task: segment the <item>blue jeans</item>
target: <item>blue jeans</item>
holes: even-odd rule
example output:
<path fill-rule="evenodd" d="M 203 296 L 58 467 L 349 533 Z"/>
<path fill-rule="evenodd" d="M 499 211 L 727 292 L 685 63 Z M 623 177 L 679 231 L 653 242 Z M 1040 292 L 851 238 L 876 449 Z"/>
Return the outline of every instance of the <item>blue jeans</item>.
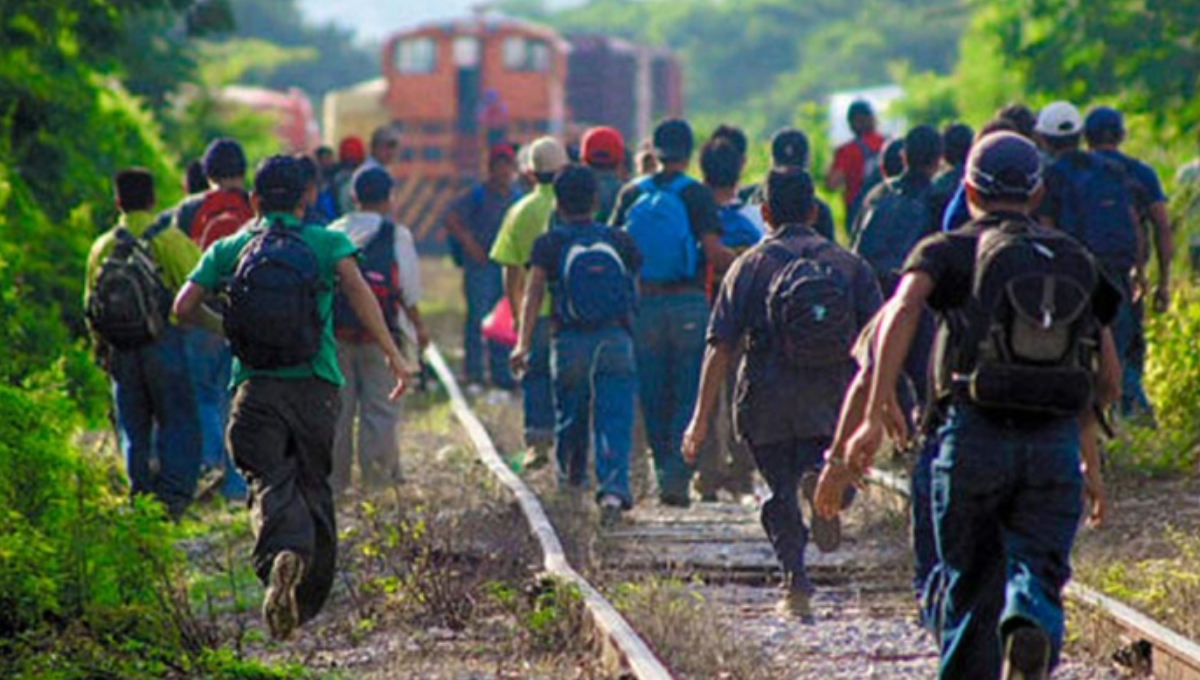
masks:
<path fill-rule="evenodd" d="M 528 369 L 522 379 L 523 403 L 525 431 L 525 442 L 527 446 L 551 445 L 554 441 L 555 431 L 554 399 L 551 375 L 551 355 L 550 322 L 549 318 L 539 318 L 533 333 Z"/>
<path fill-rule="evenodd" d="M 487 362 L 492 384 L 502 389 L 511 389 L 516 386 L 508 364 L 509 350 L 495 342 L 485 342 L 482 333 L 482 321 L 493 309 L 503 295 L 502 269 L 494 263 L 483 265 L 468 261 L 464 267 L 464 292 L 467 307 L 464 334 L 465 373 L 468 381 L 482 384 L 485 379 L 485 343 Z"/>
<path fill-rule="evenodd" d="M 910 520 L 912 541 L 914 553 L 914 570 L 913 587 L 920 602 L 922 623 L 932 628 L 936 620 L 940 599 L 940 569 L 938 561 L 932 505 L 932 465 L 939 452 L 939 439 L 931 434 L 924 438 L 910 478 L 911 486 Z"/>
<path fill-rule="evenodd" d="M 820 469 L 823 462 L 823 455 L 831 442 L 830 437 L 805 439 L 793 439 L 761 445 L 751 443 L 751 449 L 758 469 L 772 493 L 761 508 L 761 523 L 770 540 L 791 587 L 797 587 L 812 591 L 806 576 L 804 566 L 804 554 L 809 532 L 803 521 L 799 505 L 798 490 L 801 479 L 805 473 Z"/>
<path fill-rule="evenodd" d="M 228 344 L 222 336 L 197 328 L 187 331 L 187 346 L 189 370 L 196 399 L 200 426 L 202 434 L 202 465 L 207 468 L 224 470 L 224 479 L 221 492 L 228 499 L 244 499 L 248 492 L 247 483 L 229 457 L 225 443 L 225 434 L 228 422 L 232 397 L 229 387 L 232 363 L 232 354 Z"/>
<path fill-rule="evenodd" d="M 555 399 L 556 429 L 556 454 L 561 482 L 574 487 L 586 487 L 588 480 L 587 461 L 590 435 L 593 431 L 598 497 L 609 494 L 619 497 L 627 509 L 633 502 L 629 481 L 630 459 L 632 444 L 634 393 L 636 379 L 632 337 L 625 328 L 613 327 L 599 330 L 560 330 L 552 340 L 552 371 Z"/>
<path fill-rule="evenodd" d="M 201 434 L 195 396 L 189 374 L 184 332 L 172 325 L 159 341 L 140 349 L 117 352 L 113 359 L 112 372 L 118 429 L 133 495 L 150 494 L 162 502 L 173 517 L 180 517 L 191 502 L 196 489 L 201 459 Z M 158 460 L 158 470 L 154 469 L 153 459 Z"/>
<path fill-rule="evenodd" d="M 1112 331 L 1122 367 L 1122 392 L 1119 406 L 1121 415 L 1127 417 L 1139 415 L 1153 416 L 1153 408 L 1144 387 L 1145 353 L 1144 303 L 1132 304 L 1127 300 L 1122 303 L 1112 326 Z"/>
<path fill-rule="evenodd" d="M 683 498 L 688 496 L 692 470 L 684 461 L 681 451 L 683 433 L 692 415 L 697 397 L 701 367 L 706 346 L 705 338 L 709 311 L 707 301 L 702 291 L 643 297 L 634 331 L 640 396 L 648 442 L 653 452 L 660 496 Z"/>
<path fill-rule="evenodd" d="M 943 591 L 940 680 L 987 680 L 1000 677 L 1003 635 L 1019 624 L 1035 624 L 1051 638 L 1052 668 L 1056 665 L 1064 634 L 1062 591 L 1071 574 L 1070 555 L 1083 509 L 1083 482 L 1080 467 L 1080 433 L 1076 418 L 1051 419 L 1039 425 L 1019 425 L 992 419 L 969 407 L 954 407 L 940 433 L 941 446 L 933 465 L 933 507 L 938 552 L 943 571 Z"/>

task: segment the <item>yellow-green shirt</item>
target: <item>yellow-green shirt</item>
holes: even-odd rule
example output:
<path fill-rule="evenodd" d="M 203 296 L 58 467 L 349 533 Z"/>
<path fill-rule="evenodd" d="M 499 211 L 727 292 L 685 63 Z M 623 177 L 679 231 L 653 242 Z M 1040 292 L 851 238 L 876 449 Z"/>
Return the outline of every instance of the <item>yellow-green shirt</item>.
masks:
<path fill-rule="evenodd" d="M 149 241 L 149 251 L 161 271 L 163 282 L 173 295 L 177 293 L 200 258 L 202 252 L 181 230 L 169 226 Z M 122 216 L 117 225 L 99 237 L 94 243 L 88 257 L 85 284 L 85 304 L 96 282 L 101 266 L 116 246 L 116 229 L 124 228 L 137 238 L 142 238 L 157 218 L 149 211 L 133 211 Z"/>
<path fill-rule="evenodd" d="M 555 198 L 552 185 L 546 184 L 538 184 L 534 191 L 521 199 L 508 210 L 499 233 L 490 253 L 490 258 L 499 265 L 526 268 L 529 264 L 535 240 L 549 229 L 555 206 Z M 540 315 L 547 318 L 551 312 L 551 303 L 550 296 L 546 294 Z M 521 310 L 514 310 L 514 314 L 519 314 Z"/>
<path fill-rule="evenodd" d="M 333 321 L 333 305 L 337 283 L 336 266 L 342 259 L 355 256 L 358 250 L 344 232 L 332 231 L 313 225 L 306 225 L 292 215 L 271 214 L 266 219 L 281 221 L 285 228 L 298 230 L 301 238 L 312 250 L 325 285 L 317 297 L 317 307 L 325 322 L 319 351 L 312 361 L 301 365 L 271 370 L 251 369 L 234 356 L 231 386 L 236 387 L 250 378 L 260 377 L 290 380 L 317 378 L 341 387 L 345 382 L 339 367 Z M 243 252 L 252 239 L 266 226 L 261 221 L 212 244 L 189 277 L 191 281 L 209 291 L 216 291 L 223 282 L 233 276 Z"/>

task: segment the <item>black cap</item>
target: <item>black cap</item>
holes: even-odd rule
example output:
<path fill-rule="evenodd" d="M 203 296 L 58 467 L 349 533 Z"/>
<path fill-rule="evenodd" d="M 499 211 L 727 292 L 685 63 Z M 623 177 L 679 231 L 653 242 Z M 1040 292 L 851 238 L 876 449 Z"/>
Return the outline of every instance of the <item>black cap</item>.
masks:
<path fill-rule="evenodd" d="M 276 155 L 267 158 L 258 167 L 254 180 L 254 190 L 260 201 L 264 212 L 291 212 L 301 203 L 306 187 L 303 172 L 298 161 L 294 157 L 286 155 Z"/>
<path fill-rule="evenodd" d="M 872 105 L 868 102 L 864 100 L 855 100 L 849 107 L 847 114 L 847 119 L 851 121 L 858 116 L 875 116 Z"/>
<path fill-rule="evenodd" d="M 795 128 L 784 128 L 775 133 L 772 139 L 771 147 L 773 166 L 777 168 L 806 168 L 809 160 L 809 142 L 804 132 Z"/>
<path fill-rule="evenodd" d="M 572 216 L 589 214 L 594 210 L 598 189 L 598 185 L 594 172 L 589 168 L 583 165 L 573 163 L 564 167 L 555 177 L 553 187 L 559 211 L 566 216 Z"/>
<path fill-rule="evenodd" d="M 680 161 L 688 160 L 691 156 L 694 144 L 693 132 L 689 124 L 681 119 L 669 119 L 662 122 L 656 127 L 653 137 L 655 152 L 659 159 L 665 162 Z"/>
<path fill-rule="evenodd" d="M 1024 199 L 1032 196 L 1042 186 L 1042 160 L 1037 148 L 1027 139 L 1013 132 L 998 132 L 985 137 L 976 144 L 969 156 L 966 173 L 966 182 L 984 196 L 992 198 Z"/>
<path fill-rule="evenodd" d="M 356 172 L 353 177 L 353 189 L 355 197 L 360 205 L 367 205 L 385 202 L 390 197 L 394 182 L 390 174 L 379 166 L 369 166 Z"/>
<path fill-rule="evenodd" d="M 245 176 L 247 165 L 245 154 L 241 145 L 235 140 L 228 138 L 219 138 L 210 143 L 204 155 L 203 161 L 204 171 L 208 178 L 215 180 L 241 177 Z"/>
<path fill-rule="evenodd" d="M 1125 129 L 1123 115 L 1116 109 L 1106 106 L 1099 106 L 1091 110 L 1086 117 L 1084 125 L 1085 131 L 1089 135 L 1102 132 L 1110 132 L 1124 135 Z"/>

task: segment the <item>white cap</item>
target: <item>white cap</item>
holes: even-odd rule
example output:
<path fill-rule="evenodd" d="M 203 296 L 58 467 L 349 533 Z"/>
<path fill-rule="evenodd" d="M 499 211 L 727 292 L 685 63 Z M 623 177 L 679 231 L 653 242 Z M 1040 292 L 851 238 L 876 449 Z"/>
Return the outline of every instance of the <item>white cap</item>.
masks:
<path fill-rule="evenodd" d="M 1048 105 L 1041 110 L 1035 127 L 1035 131 L 1047 137 L 1065 137 L 1081 133 L 1083 126 L 1083 118 L 1078 109 L 1071 103 L 1064 101 L 1058 101 Z"/>
<path fill-rule="evenodd" d="M 570 162 L 566 151 L 562 144 L 552 137 L 546 136 L 533 141 L 530 147 L 530 168 L 536 174 L 545 174 L 556 173 Z"/>

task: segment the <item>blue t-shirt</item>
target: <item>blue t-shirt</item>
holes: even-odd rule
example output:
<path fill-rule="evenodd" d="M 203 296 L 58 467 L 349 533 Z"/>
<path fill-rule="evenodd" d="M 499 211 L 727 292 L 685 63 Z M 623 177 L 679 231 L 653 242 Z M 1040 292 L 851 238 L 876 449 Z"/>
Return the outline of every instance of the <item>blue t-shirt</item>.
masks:
<path fill-rule="evenodd" d="M 954 231 L 972 220 L 970 212 L 964 183 L 960 185 L 944 211 L 942 223 L 942 231 L 947 232 Z"/>
<path fill-rule="evenodd" d="M 524 195 L 515 186 L 506 192 L 499 192 L 486 183 L 478 183 L 461 195 L 451 207 L 451 211 L 458 215 L 466 229 L 485 252 L 490 252 L 500 232 L 506 211 Z"/>
<path fill-rule="evenodd" d="M 1116 150 L 1101 150 L 1094 153 L 1098 156 L 1115 161 L 1123 166 L 1130 177 L 1134 203 L 1140 214 L 1144 215 L 1149 206 L 1168 201 L 1157 172 L 1147 164 L 1124 154 Z"/>

